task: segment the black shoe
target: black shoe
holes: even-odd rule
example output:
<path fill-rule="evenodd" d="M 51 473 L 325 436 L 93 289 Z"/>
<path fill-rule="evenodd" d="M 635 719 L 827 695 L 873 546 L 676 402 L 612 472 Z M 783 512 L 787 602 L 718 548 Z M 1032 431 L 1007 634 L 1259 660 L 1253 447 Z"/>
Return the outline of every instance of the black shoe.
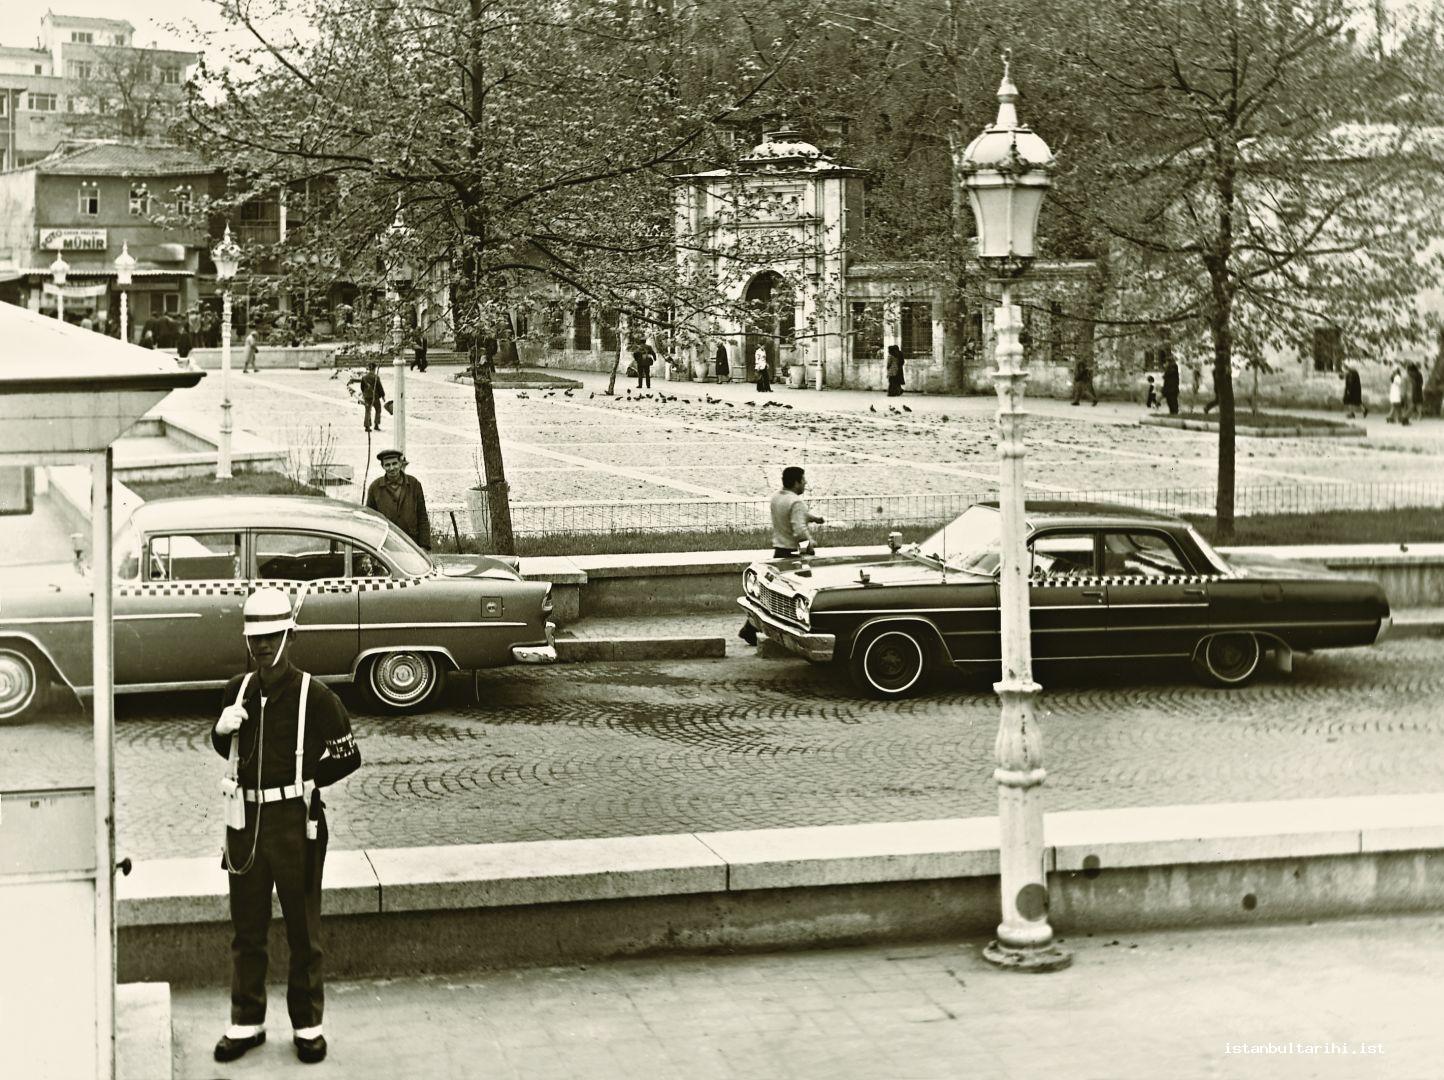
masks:
<path fill-rule="evenodd" d="M 254 1035 L 241 1038 L 233 1038 L 223 1035 L 214 1047 L 214 1059 L 218 1062 L 230 1062 L 238 1059 L 251 1049 L 261 1045 L 265 1042 L 265 1031 L 260 1031 Z"/>
<path fill-rule="evenodd" d="M 319 1063 L 326 1057 L 327 1045 L 324 1035 L 319 1035 L 309 1039 L 294 1036 L 293 1041 L 298 1059 L 304 1063 Z"/>

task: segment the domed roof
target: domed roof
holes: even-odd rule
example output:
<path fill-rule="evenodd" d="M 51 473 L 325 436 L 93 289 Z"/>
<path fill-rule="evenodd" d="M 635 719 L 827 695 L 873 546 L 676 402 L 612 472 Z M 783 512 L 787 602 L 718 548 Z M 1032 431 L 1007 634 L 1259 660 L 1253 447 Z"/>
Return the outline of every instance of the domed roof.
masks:
<path fill-rule="evenodd" d="M 800 132 L 788 129 L 765 133 L 763 140 L 741 159 L 741 163 L 760 165 L 776 162 L 801 162 L 812 163 L 830 160 L 814 145 L 804 140 Z"/>

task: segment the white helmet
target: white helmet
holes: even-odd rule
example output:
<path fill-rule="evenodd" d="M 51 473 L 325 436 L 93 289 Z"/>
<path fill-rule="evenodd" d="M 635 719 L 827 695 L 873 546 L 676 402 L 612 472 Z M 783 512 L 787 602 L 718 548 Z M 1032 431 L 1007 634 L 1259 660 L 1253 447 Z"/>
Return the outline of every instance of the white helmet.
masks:
<path fill-rule="evenodd" d="M 243 610 L 244 625 L 243 634 L 248 637 L 272 634 L 290 630 L 295 627 L 291 604 L 285 592 L 275 587 L 264 587 L 256 590 L 246 601 Z"/>

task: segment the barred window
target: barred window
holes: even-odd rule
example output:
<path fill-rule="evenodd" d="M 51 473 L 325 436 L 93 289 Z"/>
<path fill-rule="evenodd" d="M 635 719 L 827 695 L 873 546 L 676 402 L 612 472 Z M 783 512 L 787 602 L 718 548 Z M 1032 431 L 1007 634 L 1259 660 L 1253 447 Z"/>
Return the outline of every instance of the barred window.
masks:
<path fill-rule="evenodd" d="M 877 302 L 852 302 L 851 308 L 852 359 L 880 359 L 883 354 L 883 333 L 882 304 Z"/>
<path fill-rule="evenodd" d="M 592 319 L 590 303 L 586 300 L 580 300 L 575 303 L 574 314 L 574 348 L 581 350 L 590 350 L 592 346 Z"/>
<path fill-rule="evenodd" d="M 144 184 L 132 184 L 129 193 L 129 212 L 131 216 L 147 216 L 150 212 L 150 196 L 148 190 Z"/>
<path fill-rule="evenodd" d="M 914 302 L 901 304 L 901 348 L 906 358 L 931 357 L 933 350 L 932 302 Z"/>
<path fill-rule="evenodd" d="M 619 342 L 618 330 L 619 314 L 617 309 L 603 309 L 601 323 L 601 346 L 604 351 L 609 352 L 614 351 L 618 348 Z"/>
<path fill-rule="evenodd" d="M 97 182 L 89 181 L 82 181 L 79 186 L 78 199 L 78 211 L 80 215 L 92 217 L 98 215 L 99 209 L 99 187 Z"/>

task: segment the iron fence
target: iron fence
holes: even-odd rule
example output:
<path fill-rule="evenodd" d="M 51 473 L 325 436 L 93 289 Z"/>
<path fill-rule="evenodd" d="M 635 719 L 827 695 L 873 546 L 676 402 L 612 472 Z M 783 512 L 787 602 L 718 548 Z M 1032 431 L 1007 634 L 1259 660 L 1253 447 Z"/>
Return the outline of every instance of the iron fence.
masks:
<path fill-rule="evenodd" d="M 516 536 L 750 530 L 764 526 L 769 521 L 769 498 L 732 501 L 700 499 L 513 503 L 512 512 L 513 531 Z M 1348 510 L 1444 506 L 1444 481 L 1418 481 L 1239 486 L 1234 493 L 1236 517 Z M 981 487 L 974 491 L 880 496 L 809 496 L 808 505 L 835 527 L 873 524 L 885 528 L 933 524 L 957 515 L 974 502 L 997 498 L 997 487 Z M 1213 515 L 1217 496 L 1212 487 L 1102 488 L 1031 494 L 1036 499 L 1107 502 L 1172 514 Z M 460 533 L 473 533 L 466 508 L 440 509 L 432 514 L 433 529 L 450 534 L 454 512 Z"/>

